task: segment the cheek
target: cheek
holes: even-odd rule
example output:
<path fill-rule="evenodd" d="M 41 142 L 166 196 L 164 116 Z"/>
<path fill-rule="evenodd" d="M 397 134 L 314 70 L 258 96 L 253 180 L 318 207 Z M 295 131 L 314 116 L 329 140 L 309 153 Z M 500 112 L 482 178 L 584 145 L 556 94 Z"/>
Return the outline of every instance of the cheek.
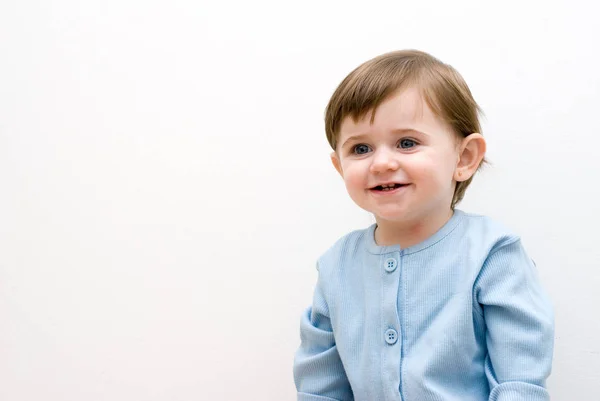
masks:
<path fill-rule="evenodd" d="M 438 186 L 451 185 L 454 171 L 454 163 L 453 158 L 446 155 L 435 155 L 421 154 L 413 159 L 411 165 L 411 174 L 415 180 L 419 181 L 423 184 L 429 184 L 432 186 Z"/>
<path fill-rule="evenodd" d="M 362 167 L 360 163 L 354 163 L 349 163 L 343 166 L 344 170 L 344 179 L 346 186 L 348 190 L 357 189 L 363 189 L 367 180 L 367 174 L 365 168 Z"/>

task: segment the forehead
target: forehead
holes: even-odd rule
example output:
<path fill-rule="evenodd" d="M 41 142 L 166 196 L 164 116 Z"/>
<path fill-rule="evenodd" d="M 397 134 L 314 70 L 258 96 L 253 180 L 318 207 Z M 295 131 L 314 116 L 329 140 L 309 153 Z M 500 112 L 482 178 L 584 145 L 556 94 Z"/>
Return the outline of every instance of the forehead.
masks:
<path fill-rule="evenodd" d="M 346 116 L 341 123 L 338 143 L 342 145 L 347 138 L 357 135 L 377 134 L 386 133 L 395 130 L 413 130 L 432 135 L 450 130 L 446 123 L 433 112 L 423 98 L 419 89 L 410 87 L 393 94 L 379 105 L 375 111 L 373 120 L 373 109 L 356 121 L 350 116 Z"/>

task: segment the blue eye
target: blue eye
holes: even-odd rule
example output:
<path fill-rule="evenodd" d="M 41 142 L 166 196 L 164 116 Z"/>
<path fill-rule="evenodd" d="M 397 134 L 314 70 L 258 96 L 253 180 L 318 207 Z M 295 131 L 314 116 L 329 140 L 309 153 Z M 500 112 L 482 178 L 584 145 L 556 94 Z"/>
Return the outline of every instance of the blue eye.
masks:
<path fill-rule="evenodd" d="M 369 146 L 362 144 L 358 144 L 360 145 L 356 145 L 353 149 L 353 153 L 361 155 L 366 153 L 370 150 Z"/>
<path fill-rule="evenodd" d="M 417 144 L 414 140 L 406 138 L 400 141 L 400 147 L 404 149 L 408 149 L 416 146 Z"/>

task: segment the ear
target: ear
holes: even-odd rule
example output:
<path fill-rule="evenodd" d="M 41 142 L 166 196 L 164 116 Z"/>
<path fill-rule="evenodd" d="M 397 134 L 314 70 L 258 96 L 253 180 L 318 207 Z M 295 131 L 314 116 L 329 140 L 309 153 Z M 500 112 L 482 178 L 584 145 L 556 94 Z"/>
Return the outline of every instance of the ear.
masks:
<path fill-rule="evenodd" d="M 473 133 L 462 139 L 461 143 L 459 145 L 459 157 L 453 178 L 458 182 L 466 181 L 473 176 L 479 167 L 485 155 L 486 149 L 486 142 L 482 135 L 478 133 Z"/>
<path fill-rule="evenodd" d="M 341 166 L 341 162 L 336 152 L 332 152 L 330 156 L 331 158 L 332 163 L 337 171 L 343 179 L 343 171 Z"/>

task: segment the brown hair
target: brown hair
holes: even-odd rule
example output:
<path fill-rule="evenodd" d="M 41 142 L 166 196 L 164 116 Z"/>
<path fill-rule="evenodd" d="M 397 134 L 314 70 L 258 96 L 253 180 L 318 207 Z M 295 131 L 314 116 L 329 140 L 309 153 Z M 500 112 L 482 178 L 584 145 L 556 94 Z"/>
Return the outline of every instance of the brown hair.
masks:
<path fill-rule="evenodd" d="M 398 90 L 414 85 L 420 88 L 424 99 L 433 112 L 450 126 L 460 139 L 474 133 L 481 133 L 479 118 L 481 111 L 462 76 L 451 66 L 443 63 L 434 57 L 424 52 L 415 50 L 403 50 L 383 54 L 364 63 L 351 72 L 340 84 L 333 94 L 327 106 L 325 116 L 325 125 L 327 140 L 335 152 L 341 123 L 348 115 L 356 122 L 372 111 L 371 122 L 374 121 L 376 109 L 381 103 Z M 451 205 L 452 209 L 464 196 L 466 189 L 472 181 L 473 176 L 467 180 L 457 183 Z"/>

